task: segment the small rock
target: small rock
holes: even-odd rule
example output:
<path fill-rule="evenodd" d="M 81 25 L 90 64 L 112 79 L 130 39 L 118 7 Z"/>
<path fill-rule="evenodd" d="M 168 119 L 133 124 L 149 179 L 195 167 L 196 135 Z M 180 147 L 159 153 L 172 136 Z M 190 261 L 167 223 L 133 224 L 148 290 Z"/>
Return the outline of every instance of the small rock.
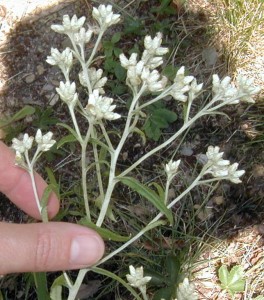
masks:
<path fill-rule="evenodd" d="M 60 82 L 57 80 L 51 80 L 51 82 L 54 86 L 58 87 L 56 86 L 59 86 Z"/>
<path fill-rule="evenodd" d="M 193 151 L 191 147 L 187 146 L 183 146 L 180 151 L 181 154 L 185 156 L 191 156 L 193 153 Z"/>
<path fill-rule="evenodd" d="M 213 203 L 215 203 L 217 205 L 222 205 L 224 202 L 224 197 L 222 196 L 217 196 L 213 198 Z"/>
<path fill-rule="evenodd" d="M 252 173 L 255 178 L 263 177 L 264 175 L 264 165 L 258 164 L 259 165 L 255 165 L 253 168 Z"/>
<path fill-rule="evenodd" d="M 205 62 L 208 67 L 213 66 L 216 64 L 218 56 L 218 54 L 215 48 L 211 47 L 207 47 L 209 48 L 205 48 L 202 52 L 202 56 Z"/>
<path fill-rule="evenodd" d="M 43 65 L 44 64 L 39 64 L 41 65 L 37 65 L 37 67 L 36 67 L 38 75 L 42 75 L 45 71 L 45 69 Z"/>
<path fill-rule="evenodd" d="M 59 95 L 54 93 L 52 93 L 52 95 L 50 97 L 51 99 L 49 103 L 50 106 L 54 106 L 59 100 Z"/>
<path fill-rule="evenodd" d="M 44 85 L 41 91 L 41 92 L 48 91 L 53 91 L 54 90 L 54 86 L 52 84 L 48 83 Z"/>
<path fill-rule="evenodd" d="M 32 73 L 32 74 L 27 75 L 25 78 L 25 82 L 29 84 L 35 81 L 36 77 L 35 74 Z"/>

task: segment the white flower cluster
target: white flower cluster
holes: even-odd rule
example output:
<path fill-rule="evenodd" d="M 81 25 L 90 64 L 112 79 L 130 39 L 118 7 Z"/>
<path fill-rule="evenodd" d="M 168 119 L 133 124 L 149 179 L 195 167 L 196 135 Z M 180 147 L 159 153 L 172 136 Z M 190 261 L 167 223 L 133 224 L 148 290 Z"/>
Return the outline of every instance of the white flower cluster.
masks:
<path fill-rule="evenodd" d="M 89 95 L 88 103 L 85 109 L 89 118 L 93 120 L 94 123 L 103 119 L 111 120 L 115 120 L 121 117 L 122 116 L 112 111 L 115 109 L 116 105 L 111 105 L 113 101 L 113 99 L 108 97 L 104 97 L 99 94 L 99 90 L 95 89 L 92 94 Z"/>
<path fill-rule="evenodd" d="M 234 183 L 240 183 L 241 181 L 239 178 L 246 172 L 243 170 L 237 170 L 238 166 L 238 162 L 231 165 L 229 160 L 225 160 L 222 158 L 224 153 L 220 151 L 219 153 L 220 149 L 218 146 L 212 147 L 214 146 L 209 146 L 207 151 L 206 154 L 207 160 L 207 164 L 208 168 L 206 172 L 212 174 L 214 178 L 215 177 L 221 179 L 225 179 L 229 180 Z"/>
<path fill-rule="evenodd" d="M 93 7 L 92 16 L 96 19 L 99 24 L 101 29 L 104 30 L 111 26 L 112 25 L 117 24 L 120 20 L 120 15 L 118 14 L 114 14 L 112 10 L 112 5 L 106 5 L 108 6 L 103 5 L 99 5 L 99 7 L 97 8 Z"/>
<path fill-rule="evenodd" d="M 66 78 L 69 78 L 69 74 L 73 63 L 73 56 L 71 51 L 70 48 L 67 47 L 63 52 L 61 52 L 56 48 L 51 48 L 51 55 L 47 57 L 47 58 L 46 62 L 53 66 L 57 65 L 61 70 Z"/>
<path fill-rule="evenodd" d="M 158 92 L 163 90 L 166 86 L 167 82 L 167 77 L 163 76 L 155 69 L 163 63 L 162 55 L 166 54 L 169 48 L 161 47 L 162 39 L 161 33 L 157 33 L 157 34 L 153 39 L 149 36 L 145 36 L 144 43 L 145 49 L 142 55 L 141 60 L 137 61 L 137 53 L 132 53 L 129 59 L 124 54 L 120 54 L 120 60 L 121 64 L 127 71 L 127 83 L 131 88 L 133 90 L 137 91 L 141 85 L 145 85 L 145 90 L 152 92 Z"/>
<path fill-rule="evenodd" d="M 196 79 L 192 76 L 185 76 L 185 68 L 183 65 L 177 72 L 169 94 L 176 100 L 183 102 L 186 102 L 188 98 L 186 95 L 187 91 L 189 93 L 189 97 L 192 101 L 198 95 L 202 88 L 203 84 L 198 85 Z"/>
<path fill-rule="evenodd" d="M 50 149 L 56 142 L 56 141 L 52 139 L 53 133 L 49 132 L 43 135 L 40 129 L 38 129 L 35 138 L 31 136 L 29 136 L 26 132 L 24 135 L 22 139 L 22 140 L 15 138 L 12 139 L 12 148 L 15 150 L 16 154 L 15 160 L 17 165 L 21 166 L 22 167 L 26 167 L 25 164 L 23 155 L 24 155 L 28 156 L 28 151 L 32 148 L 34 140 L 37 144 L 37 148 L 35 153 L 35 157 L 41 152 L 45 152 L 50 150 Z"/>
<path fill-rule="evenodd" d="M 127 274 L 126 276 L 127 280 L 132 287 L 138 288 L 142 291 L 146 293 L 146 285 L 151 279 L 151 277 L 149 276 L 145 276 L 144 278 L 143 271 L 143 267 L 134 268 L 134 266 L 130 265 L 129 268 L 130 274 Z"/>
<path fill-rule="evenodd" d="M 169 52 L 168 48 L 161 47 L 162 39 L 162 33 L 157 33 L 153 40 L 150 36 L 146 36 L 144 40 L 144 45 L 145 49 L 140 60 L 138 61 L 136 53 L 132 53 L 128 59 L 123 53 L 119 56 L 121 64 L 127 71 L 127 83 L 133 91 L 138 91 L 140 86 L 144 85 L 145 89 L 151 92 L 158 92 L 162 91 L 166 88 L 168 81 L 167 76 L 162 76 L 156 68 L 163 64 L 163 60 L 162 56 Z M 185 68 L 181 67 L 178 71 L 172 84 L 168 89 L 167 95 L 171 95 L 176 100 L 186 102 L 188 97 L 191 101 L 198 96 L 202 88 L 203 84 L 197 84 L 196 79 L 192 76 L 184 76 Z M 188 91 L 188 96 L 186 94 Z"/>
<path fill-rule="evenodd" d="M 71 82 L 67 81 L 65 83 L 61 81 L 60 84 L 59 88 L 56 88 L 57 93 L 60 95 L 61 100 L 65 102 L 69 107 L 70 108 L 74 108 L 78 100 L 78 95 L 76 92 L 76 85 L 74 82 L 70 83 Z"/>
<path fill-rule="evenodd" d="M 103 88 L 107 81 L 107 77 L 102 77 L 103 73 L 103 70 L 101 69 L 95 70 L 97 69 L 93 67 L 88 69 L 88 74 L 92 90 L 97 89 L 98 89 L 100 94 L 105 94 L 105 92 Z M 85 76 L 83 71 L 82 70 L 79 74 L 79 80 L 82 85 L 86 87 L 87 87 L 87 84 Z"/>
<path fill-rule="evenodd" d="M 165 165 L 165 173 L 166 171 L 168 181 L 171 181 L 173 178 L 178 172 L 178 170 L 181 160 L 173 161 L 171 161 L 173 160 L 169 161 L 169 163 Z"/>
<path fill-rule="evenodd" d="M 76 15 L 75 15 L 70 19 L 69 15 L 64 15 L 62 25 L 58 25 L 58 24 L 51 25 L 51 29 L 58 33 L 63 34 L 71 35 L 78 32 L 82 27 L 86 19 L 84 16 L 78 19 Z"/>
<path fill-rule="evenodd" d="M 231 82 L 231 78 L 228 76 L 224 77 L 221 81 L 218 75 L 214 74 L 213 77 L 213 86 L 212 90 L 214 95 L 227 104 L 237 104 L 240 102 L 255 103 L 252 96 L 256 94 L 260 91 L 260 87 L 253 85 L 253 79 L 248 79 L 247 77 L 239 75 L 237 79 L 236 85 Z"/>

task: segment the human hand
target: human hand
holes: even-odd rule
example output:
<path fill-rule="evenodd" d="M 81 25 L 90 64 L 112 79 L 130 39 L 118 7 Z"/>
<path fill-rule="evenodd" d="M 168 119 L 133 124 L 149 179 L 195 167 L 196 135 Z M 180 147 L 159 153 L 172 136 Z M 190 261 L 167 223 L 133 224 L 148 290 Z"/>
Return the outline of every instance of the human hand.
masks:
<path fill-rule="evenodd" d="M 102 256 L 104 252 L 104 244 L 100 236 L 92 230 L 75 224 L 56 222 L 28 224 L 15 224 L 0 222 L 0 274 L 20 272 L 30 272 L 53 271 L 84 268 L 97 262 Z M 28 214 L 37 219 L 41 219 L 38 209 L 36 205 L 29 174 L 24 170 L 14 165 L 15 159 L 15 155 L 4 143 L 0 142 L 0 191 L 6 195 L 11 201 Z M 49 218 L 54 217 L 59 209 L 59 201 L 53 193 L 49 199 L 48 208 L 48 212 Z M 35 179 L 40 196 L 47 185 L 40 175 L 36 174 Z"/>

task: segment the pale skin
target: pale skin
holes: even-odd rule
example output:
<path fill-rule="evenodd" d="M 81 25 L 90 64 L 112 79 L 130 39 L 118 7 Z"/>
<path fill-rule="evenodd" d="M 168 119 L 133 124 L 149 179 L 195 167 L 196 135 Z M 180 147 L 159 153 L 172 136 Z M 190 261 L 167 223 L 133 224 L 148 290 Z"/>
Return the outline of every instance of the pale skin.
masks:
<path fill-rule="evenodd" d="M 61 270 L 78 269 L 93 265 L 103 256 L 104 250 L 104 243 L 99 235 L 92 230 L 79 225 L 61 222 L 52 222 L 46 223 L 16 224 L 0 222 L 0 275 L 11 273 L 24 272 L 57 271 Z M 14 164 L 15 156 L 13 151 L 0 141 L 0 191 L 4 194 L 17 206 L 29 215 L 38 220 L 41 220 L 35 201 L 30 178 L 27 172 Z M 54 194 L 49 198 L 48 209 L 49 218 L 52 219 L 57 213 L 59 209 L 59 202 Z M 38 173 L 36 175 L 36 182 L 39 195 L 44 190 L 47 184 Z"/>

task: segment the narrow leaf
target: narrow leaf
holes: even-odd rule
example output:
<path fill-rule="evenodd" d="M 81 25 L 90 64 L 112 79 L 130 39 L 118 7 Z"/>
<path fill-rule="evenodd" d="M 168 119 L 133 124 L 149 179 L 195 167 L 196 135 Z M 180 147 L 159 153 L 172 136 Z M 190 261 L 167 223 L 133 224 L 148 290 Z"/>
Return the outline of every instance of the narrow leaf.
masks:
<path fill-rule="evenodd" d="M 142 300 L 141 298 L 131 286 L 121 278 L 113 273 L 104 269 L 103 269 L 96 267 L 94 267 L 90 268 L 96 273 L 102 275 L 104 275 L 117 281 L 123 285 L 127 290 L 129 290 L 132 295 L 138 300 Z"/>
<path fill-rule="evenodd" d="M 42 221 L 44 222 L 48 222 L 48 211 L 47 209 L 49 198 L 54 189 L 54 186 L 51 184 L 49 184 L 44 190 L 43 194 L 40 201 L 41 207 L 41 211 Z"/>
<path fill-rule="evenodd" d="M 64 144 L 69 143 L 75 142 L 77 140 L 76 136 L 72 135 L 74 134 L 70 134 L 68 135 L 67 135 L 60 139 L 57 144 L 57 149 L 61 148 Z"/>
<path fill-rule="evenodd" d="M 162 213 L 167 217 L 171 225 L 173 222 L 173 216 L 171 210 L 168 209 L 163 201 L 163 199 L 159 197 L 159 195 L 151 189 L 142 184 L 138 181 L 135 179 L 131 177 L 123 177 L 118 179 L 124 184 L 125 185 L 126 185 L 135 191 L 148 200 Z"/>
<path fill-rule="evenodd" d="M 11 117 L 11 122 L 17 121 L 22 119 L 29 115 L 31 115 L 35 113 L 35 108 L 31 106 L 27 105 L 26 104 L 23 108 Z"/>
<path fill-rule="evenodd" d="M 86 218 L 82 218 L 78 223 L 84 226 L 86 226 L 94 230 L 105 240 L 110 240 L 118 242 L 125 242 L 129 240 L 130 239 L 130 235 L 129 237 L 125 236 L 122 236 L 108 229 L 102 228 L 97 226 Z"/>
<path fill-rule="evenodd" d="M 63 123 L 59 123 L 56 125 L 63 127 L 69 131 L 76 139 L 77 140 L 79 141 L 79 137 L 75 130 L 68 125 Z"/>

